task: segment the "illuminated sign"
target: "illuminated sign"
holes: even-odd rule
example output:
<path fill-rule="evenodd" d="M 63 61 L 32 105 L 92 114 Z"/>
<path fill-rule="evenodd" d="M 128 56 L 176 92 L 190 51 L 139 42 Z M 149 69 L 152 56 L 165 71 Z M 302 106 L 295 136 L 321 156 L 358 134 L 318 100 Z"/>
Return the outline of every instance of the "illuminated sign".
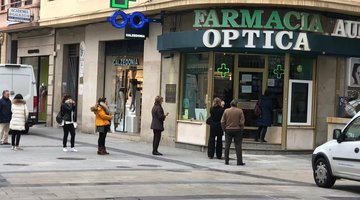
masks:
<path fill-rule="evenodd" d="M 230 73 L 230 70 L 224 62 L 223 64 L 222 62 L 221 67 L 217 68 L 217 69 L 216 71 L 220 74 L 222 78 L 225 78 L 227 75 L 228 74 Z"/>
<path fill-rule="evenodd" d="M 110 7 L 113 8 L 124 9 L 128 9 L 129 5 L 129 1 L 137 1 L 135 0 L 110 0 Z"/>
<path fill-rule="evenodd" d="M 160 19 L 151 19 L 146 17 L 143 13 L 139 12 L 135 12 L 130 14 L 126 14 L 126 13 L 120 10 L 118 11 L 116 11 L 112 16 L 108 18 L 108 21 L 111 22 L 114 27 L 120 29 L 124 28 L 129 24 L 130 24 L 132 28 L 138 29 L 142 28 L 148 23 L 162 23 L 162 18 Z"/>
<path fill-rule="evenodd" d="M 274 75 L 276 75 L 277 79 L 281 79 L 284 74 L 284 69 L 282 65 L 277 65 L 277 66 L 273 71 Z"/>

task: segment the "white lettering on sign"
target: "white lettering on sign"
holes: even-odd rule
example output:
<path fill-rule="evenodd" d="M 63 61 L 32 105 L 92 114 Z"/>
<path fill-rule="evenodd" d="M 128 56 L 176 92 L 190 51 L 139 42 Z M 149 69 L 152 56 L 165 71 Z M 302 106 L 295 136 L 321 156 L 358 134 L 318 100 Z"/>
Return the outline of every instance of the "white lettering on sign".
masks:
<path fill-rule="evenodd" d="M 136 59 L 128 58 L 115 58 L 113 61 L 113 66 L 135 66 L 139 65 L 139 59 L 135 58 Z"/>
<path fill-rule="evenodd" d="M 306 33 L 301 33 L 296 37 L 294 37 L 294 33 L 291 31 L 281 31 L 276 33 L 276 35 L 274 31 L 250 30 L 242 30 L 242 34 L 239 30 L 232 29 L 228 30 L 220 30 L 210 29 L 204 32 L 203 39 L 203 44 L 208 48 L 213 48 L 221 46 L 222 47 L 229 48 L 233 47 L 232 42 L 242 39 L 246 41 L 244 47 L 247 48 L 257 48 L 257 44 L 254 41 L 260 39 L 261 34 L 263 34 L 265 40 L 261 47 L 267 49 L 273 49 L 275 48 L 273 44 L 274 43 L 276 47 L 282 50 L 294 50 L 311 51 L 309 44 L 308 38 Z"/>
<path fill-rule="evenodd" d="M 360 38 L 360 22 L 347 20 L 338 19 L 336 22 L 333 33 L 332 32 L 331 36 L 343 37 L 350 38 Z"/>

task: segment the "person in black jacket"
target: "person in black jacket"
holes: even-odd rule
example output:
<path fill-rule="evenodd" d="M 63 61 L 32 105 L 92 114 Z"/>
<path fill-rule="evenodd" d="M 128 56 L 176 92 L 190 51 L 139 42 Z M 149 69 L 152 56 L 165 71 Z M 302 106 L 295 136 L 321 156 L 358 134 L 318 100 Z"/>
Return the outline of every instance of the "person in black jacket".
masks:
<path fill-rule="evenodd" d="M 222 102 L 220 98 L 216 97 L 213 101 L 213 105 L 210 110 L 210 134 L 208 142 L 208 158 L 213 159 L 216 149 L 216 155 L 217 159 L 221 159 L 222 156 L 223 142 L 222 140 L 223 132 L 221 125 L 221 119 L 224 112 L 224 108 L 221 106 Z"/>
<path fill-rule="evenodd" d="M 9 91 L 8 90 L 4 90 L 2 94 L 2 98 L 0 100 L 0 133 L 1 145 L 9 145 L 8 138 L 9 130 L 9 126 L 11 119 L 12 114 L 11 109 L 11 100 L 9 99 L 10 95 Z"/>
<path fill-rule="evenodd" d="M 63 141 L 63 151 L 66 152 L 68 151 L 67 147 L 67 143 L 69 132 L 71 136 L 71 141 L 70 139 L 71 145 L 71 151 L 76 152 L 79 150 L 75 149 L 75 123 L 76 125 L 75 118 L 75 114 L 76 104 L 74 100 L 72 99 L 70 95 L 64 95 L 63 99 L 62 100 L 61 110 L 63 118 L 63 130 L 64 134 Z"/>
<path fill-rule="evenodd" d="M 152 154 L 161 156 L 162 154 L 158 152 L 158 148 L 160 143 L 162 130 L 163 132 L 164 130 L 164 122 L 169 113 L 164 114 L 164 111 L 162 107 L 163 99 L 163 97 L 159 96 L 158 95 L 155 99 L 155 101 L 154 105 L 152 109 L 152 116 L 151 129 L 153 129 L 154 136 L 153 141 L 153 150 Z"/>
<path fill-rule="evenodd" d="M 264 94 L 260 99 L 259 101 L 259 105 L 261 110 L 261 114 L 258 120 L 257 121 L 257 125 L 259 126 L 257 134 L 255 138 L 255 141 L 259 141 L 259 138 L 261 142 L 267 142 L 265 139 L 266 134 L 267 130 L 268 127 L 271 126 L 272 122 L 273 106 L 273 101 L 270 94 L 270 91 L 267 89 Z"/>

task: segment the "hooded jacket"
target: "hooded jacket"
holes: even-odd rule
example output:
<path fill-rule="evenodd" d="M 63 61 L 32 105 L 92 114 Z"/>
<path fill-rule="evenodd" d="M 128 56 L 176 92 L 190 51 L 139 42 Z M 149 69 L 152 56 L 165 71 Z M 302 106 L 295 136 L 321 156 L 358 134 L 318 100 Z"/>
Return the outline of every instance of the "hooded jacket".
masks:
<path fill-rule="evenodd" d="M 10 123 L 10 129 L 13 130 L 21 131 L 25 130 L 25 125 L 28 118 L 29 113 L 26 105 L 26 101 L 22 99 L 14 99 L 13 102 L 11 109 L 12 113 L 12 117 Z"/>
<path fill-rule="evenodd" d="M 107 126 L 111 124 L 110 120 L 113 118 L 110 114 L 110 112 L 107 105 L 104 103 L 100 103 L 93 107 L 91 107 L 91 111 L 96 115 L 96 126 Z"/>

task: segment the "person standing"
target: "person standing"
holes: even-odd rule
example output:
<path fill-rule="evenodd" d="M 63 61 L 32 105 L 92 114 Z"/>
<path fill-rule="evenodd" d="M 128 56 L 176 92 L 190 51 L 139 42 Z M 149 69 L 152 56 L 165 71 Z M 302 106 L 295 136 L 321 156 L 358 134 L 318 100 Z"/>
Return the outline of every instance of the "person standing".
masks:
<path fill-rule="evenodd" d="M 26 122 L 28 118 L 29 113 L 26 104 L 26 102 L 21 94 L 17 94 L 14 98 L 13 103 L 11 109 L 12 113 L 12 117 L 10 123 L 10 130 L 12 134 L 12 150 L 23 150 L 19 146 L 21 135 L 25 130 Z"/>
<path fill-rule="evenodd" d="M 7 145 L 11 144 L 8 141 L 9 129 L 9 125 L 11 118 L 12 115 L 11 110 L 11 100 L 9 99 L 10 95 L 9 91 L 8 90 L 4 90 L 2 93 L 2 97 L 0 100 L 0 131 L 1 141 L 1 145 Z"/>
<path fill-rule="evenodd" d="M 155 155 L 162 156 L 163 154 L 162 155 L 159 151 L 158 153 L 158 148 L 160 143 L 162 131 L 164 131 L 164 122 L 169 113 L 164 114 L 164 111 L 162 107 L 163 99 L 164 98 L 160 96 L 156 96 L 154 105 L 152 109 L 152 115 L 151 130 L 152 128 L 154 134 L 153 143 L 153 150 L 152 154 Z"/>
<path fill-rule="evenodd" d="M 233 139 L 234 139 L 236 151 L 237 159 L 237 165 L 245 165 L 245 163 L 243 163 L 242 154 L 242 147 L 243 131 L 244 127 L 245 119 L 242 109 L 237 108 L 238 101 L 236 100 L 232 100 L 230 104 L 231 107 L 225 110 L 223 115 L 221 119 L 221 124 L 222 128 L 225 132 L 225 164 L 229 166 L 229 157 L 230 147 Z"/>
<path fill-rule="evenodd" d="M 260 99 L 259 102 L 259 106 L 261 110 L 261 113 L 258 120 L 257 121 L 257 125 L 259 126 L 257 134 L 255 138 L 255 140 L 257 143 L 260 139 L 260 142 L 267 142 L 265 139 L 266 134 L 267 130 L 268 127 L 271 126 L 272 122 L 272 118 L 273 102 L 268 89 L 267 89 L 264 94 Z"/>
<path fill-rule="evenodd" d="M 96 129 L 99 134 L 98 143 L 98 149 L 97 154 L 100 155 L 105 155 L 110 154 L 106 151 L 105 142 L 107 134 L 110 131 L 110 127 L 111 121 L 113 117 L 110 112 L 108 107 L 108 103 L 106 99 L 107 98 L 99 98 L 97 103 L 96 106 L 95 106 L 90 109 L 95 113 L 96 117 Z"/>
<path fill-rule="evenodd" d="M 222 146 L 223 140 L 222 142 L 223 131 L 221 125 L 221 119 L 224 112 L 224 110 L 222 106 L 222 102 L 220 98 L 216 97 L 213 101 L 213 105 L 210 110 L 210 134 L 208 142 L 208 157 L 212 160 L 216 151 L 216 155 L 217 159 L 221 159 L 222 155 L 222 151 L 223 145 Z"/>
<path fill-rule="evenodd" d="M 75 118 L 74 120 L 75 114 L 76 104 L 74 100 L 72 99 L 70 95 L 64 95 L 63 99 L 62 100 L 61 111 L 63 115 L 64 124 L 63 125 L 63 130 L 64 134 L 63 139 L 63 151 L 66 152 L 68 151 L 67 147 L 67 143 L 69 132 L 71 136 L 70 144 L 71 142 L 71 147 L 70 151 L 75 152 L 79 151 L 75 148 Z"/>

